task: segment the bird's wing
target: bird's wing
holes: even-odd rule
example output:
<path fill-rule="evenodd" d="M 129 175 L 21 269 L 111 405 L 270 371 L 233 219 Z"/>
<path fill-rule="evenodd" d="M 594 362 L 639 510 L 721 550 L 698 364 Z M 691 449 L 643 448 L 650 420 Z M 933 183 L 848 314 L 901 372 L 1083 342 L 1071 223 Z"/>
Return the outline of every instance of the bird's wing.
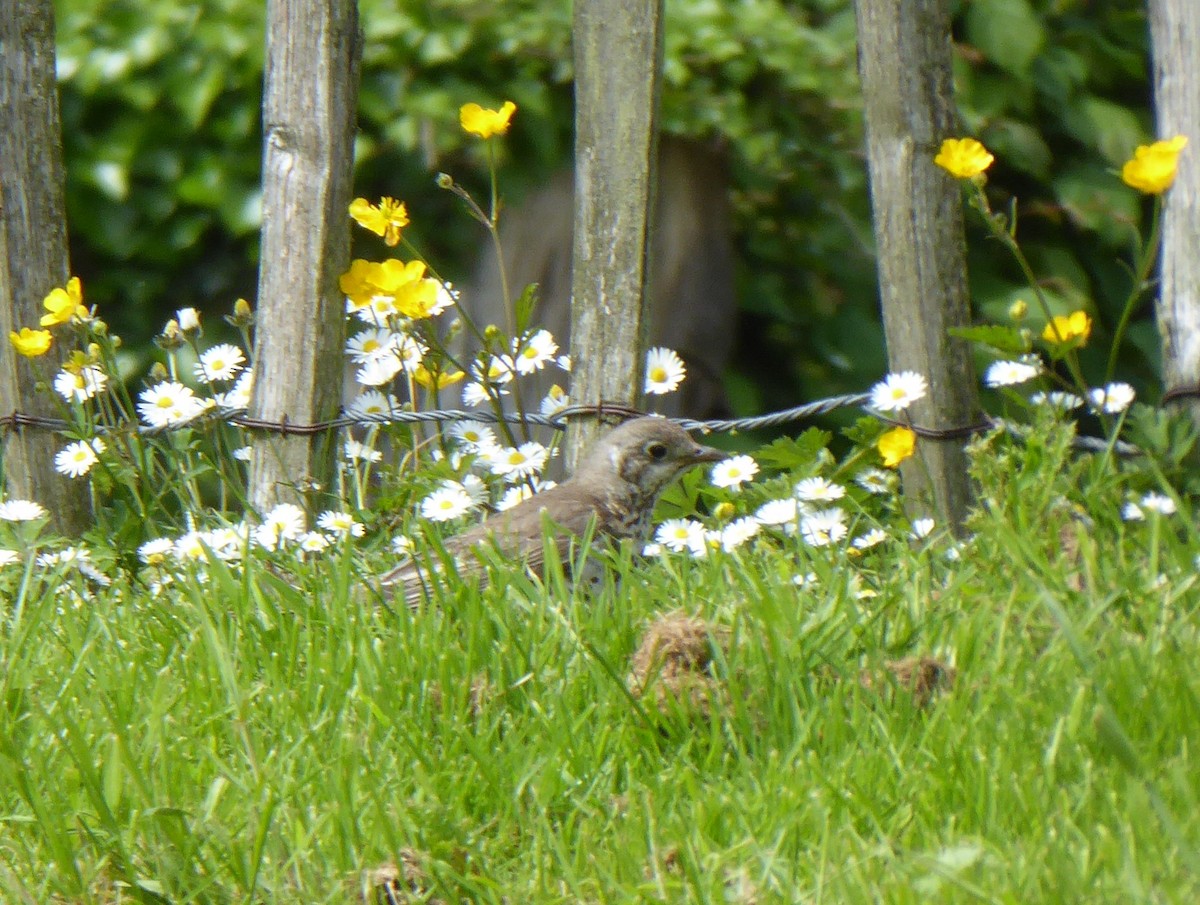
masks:
<path fill-rule="evenodd" d="M 538 494 L 511 509 L 490 516 L 478 525 L 443 542 L 440 550 L 433 549 L 409 558 L 381 577 L 380 582 L 385 589 L 400 589 L 409 608 L 416 608 L 427 598 L 445 570 L 452 570 L 462 581 L 482 581 L 486 579 L 486 565 L 481 551 L 492 549 L 504 558 L 520 562 L 540 577 L 545 563 L 544 526 L 550 525 L 551 537 L 560 557 L 566 560 L 572 543 L 587 532 L 598 511 L 598 504 L 592 496 L 564 484 Z"/>

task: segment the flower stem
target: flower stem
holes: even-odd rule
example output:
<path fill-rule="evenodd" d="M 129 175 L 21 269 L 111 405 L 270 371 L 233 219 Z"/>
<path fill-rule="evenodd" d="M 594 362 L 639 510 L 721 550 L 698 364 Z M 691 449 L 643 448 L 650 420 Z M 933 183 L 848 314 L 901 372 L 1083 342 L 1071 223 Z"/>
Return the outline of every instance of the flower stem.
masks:
<path fill-rule="evenodd" d="M 1125 303 L 1115 331 L 1105 372 L 1105 385 L 1112 381 L 1115 372 L 1119 350 L 1136 306 L 1146 287 L 1157 259 L 1161 235 L 1162 195 L 1155 195 L 1150 236 L 1140 254 L 1133 284 Z"/>

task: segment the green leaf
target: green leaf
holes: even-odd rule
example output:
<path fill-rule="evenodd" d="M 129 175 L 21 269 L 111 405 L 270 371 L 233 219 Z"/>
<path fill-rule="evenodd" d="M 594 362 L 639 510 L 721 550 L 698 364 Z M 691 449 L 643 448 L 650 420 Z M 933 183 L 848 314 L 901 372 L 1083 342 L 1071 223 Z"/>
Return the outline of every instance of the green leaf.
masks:
<path fill-rule="evenodd" d="M 1126 186 L 1107 168 L 1092 163 L 1068 168 L 1055 177 L 1052 183 L 1054 190 L 1067 214 L 1075 224 L 1099 233 L 1107 244 L 1116 247 L 1125 247 L 1133 234 L 1133 228 L 1140 220 L 1140 196 Z"/>
<path fill-rule="evenodd" d="M 514 303 L 514 309 L 515 323 L 518 336 L 523 335 L 531 323 L 538 299 L 538 283 L 529 283 Z"/>
<path fill-rule="evenodd" d="M 856 445 L 865 448 L 873 447 L 878 439 L 890 426 L 873 417 L 863 416 L 856 420 L 854 424 L 842 429 L 842 435 Z"/>
<path fill-rule="evenodd" d="M 755 453 L 754 458 L 762 466 L 788 471 L 810 466 L 827 447 L 833 436 L 829 432 L 816 428 L 810 428 L 797 438 L 784 437 L 777 440 Z"/>
<path fill-rule="evenodd" d="M 998 325 L 979 325 L 970 327 L 951 327 L 948 331 L 951 335 L 975 343 L 981 344 L 1008 354 L 1021 354 L 1029 351 L 1029 344 L 1024 333 L 1017 328 Z"/>
<path fill-rule="evenodd" d="M 1041 51 L 1046 41 L 1046 35 L 1041 19 L 1026 0 L 976 0 L 968 6 L 966 25 L 966 38 L 984 53 L 994 65 L 1010 73 L 1019 75 L 1027 73 L 1031 64 Z"/>

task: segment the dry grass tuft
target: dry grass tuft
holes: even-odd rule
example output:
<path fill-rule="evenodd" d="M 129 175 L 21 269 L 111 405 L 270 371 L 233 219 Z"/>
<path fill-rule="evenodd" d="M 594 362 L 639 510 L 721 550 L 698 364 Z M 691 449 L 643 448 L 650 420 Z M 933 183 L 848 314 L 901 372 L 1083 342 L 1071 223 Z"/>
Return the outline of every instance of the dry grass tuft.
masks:
<path fill-rule="evenodd" d="M 364 880 L 363 902 L 367 905 L 399 905 L 418 902 L 441 903 L 440 899 L 428 898 L 431 890 L 429 877 L 421 865 L 422 857 L 412 848 L 403 848 L 399 854 L 399 864 L 388 862 L 366 873 Z"/>
<path fill-rule="evenodd" d="M 706 719 L 710 714 L 714 700 L 724 696 L 724 687 L 710 672 L 715 650 L 725 652 L 729 634 L 725 629 L 679 611 L 659 616 L 647 629 L 637 650 L 633 656 L 628 685 L 634 696 L 654 703 L 659 711 L 665 713 L 677 707 Z"/>
<path fill-rule="evenodd" d="M 946 692 L 952 689 L 957 678 L 957 670 L 933 657 L 921 656 L 888 661 L 884 665 L 885 675 L 865 669 L 859 679 L 864 688 L 881 690 L 891 684 L 909 691 L 917 705 L 923 707 L 928 706 L 939 692 Z"/>

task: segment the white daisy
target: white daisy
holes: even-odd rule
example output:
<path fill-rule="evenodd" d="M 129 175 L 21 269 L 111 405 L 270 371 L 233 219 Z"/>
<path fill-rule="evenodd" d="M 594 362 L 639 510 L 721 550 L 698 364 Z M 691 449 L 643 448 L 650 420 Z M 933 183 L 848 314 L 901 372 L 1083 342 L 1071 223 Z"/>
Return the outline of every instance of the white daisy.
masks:
<path fill-rule="evenodd" d="M 1083 399 L 1072 393 L 1061 391 L 1053 391 L 1049 393 L 1041 392 L 1034 393 L 1030 398 L 1031 403 L 1041 406 L 1047 406 L 1062 411 L 1069 411 L 1079 407 L 1083 404 Z"/>
<path fill-rule="evenodd" d="M 1089 390 L 1088 399 L 1094 411 L 1110 414 L 1118 414 L 1125 411 L 1133 402 L 1136 394 L 1132 386 L 1127 383 L 1121 382 L 1117 383 L 1110 383 L 1106 387 Z"/>
<path fill-rule="evenodd" d="M 488 501 L 489 495 L 487 487 L 477 476 L 469 475 L 463 481 L 445 480 L 439 485 L 439 489 L 459 495 L 464 495 L 469 502 L 470 508 L 474 508 Z"/>
<path fill-rule="evenodd" d="M 221 344 L 204 351 L 194 369 L 197 380 L 205 384 L 213 382 L 231 380 L 241 369 L 246 359 L 241 349 L 231 344 Z"/>
<path fill-rule="evenodd" d="M 214 394 L 214 399 L 217 405 L 224 409 L 244 409 L 249 408 L 251 400 L 253 373 L 252 369 L 246 369 L 241 373 L 231 389 L 227 392 Z"/>
<path fill-rule="evenodd" d="M 207 558 L 204 544 L 205 538 L 203 532 L 189 531 L 174 541 L 172 552 L 175 558 L 185 561 L 196 561 Z"/>
<path fill-rule="evenodd" d="M 911 371 L 890 374 L 872 388 L 870 404 L 872 408 L 882 412 L 902 411 L 927 394 L 928 384 L 924 375 Z"/>
<path fill-rule="evenodd" d="M 473 375 L 478 382 L 498 386 L 509 383 L 516 374 L 516 365 L 512 358 L 506 355 L 492 355 L 485 365 L 480 362 L 476 362 L 472 369 Z"/>
<path fill-rule="evenodd" d="M 710 474 L 710 480 L 713 485 L 719 487 L 737 487 L 752 480 L 759 470 L 759 466 L 751 456 L 742 454 L 726 459 L 715 464 L 712 468 Z"/>
<path fill-rule="evenodd" d="M 875 528 L 853 539 L 852 546 L 859 550 L 865 550 L 884 542 L 890 537 L 883 529 Z"/>
<path fill-rule="evenodd" d="M 355 379 L 358 384 L 368 387 L 374 387 L 384 385 L 390 381 L 403 370 L 403 363 L 399 355 L 392 354 L 373 358 L 362 364 L 356 373 Z"/>
<path fill-rule="evenodd" d="M 395 299 L 393 295 L 386 293 L 381 293 L 371 296 L 366 302 L 353 303 L 348 298 L 347 312 L 352 314 L 360 321 L 367 324 L 378 326 L 385 325 L 395 310 Z"/>
<path fill-rule="evenodd" d="M 139 396 L 138 410 L 144 422 L 151 427 L 161 427 L 185 423 L 200 414 L 205 409 L 205 402 L 197 398 L 191 389 L 177 382 L 165 381 L 143 391 Z"/>
<path fill-rule="evenodd" d="M 482 479 L 473 474 L 466 474 L 459 484 L 475 506 L 481 505 L 488 501 L 489 497 L 489 489 Z M 554 482 L 548 482 L 552 487 Z"/>
<path fill-rule="evenodd" d="M 309 531 L 300 535 L 297 541 L 297 546 L 299 551 L 304 554 L 322 552 L 330 546 L 332 542 L 330 537 L 317 531 Z"/>
<path fill-rule="evenodd" d="M 831 482 L 819 476 L 804 479 L 797 484 L 794 489 L 795 496 L 800 500 L 806 502 L 832 502 L 844 497 L 846 491 L 842 485 Z"/>
<path fill-rule="evenodd" d="M 720 532 L 720 547 L 726 552 L 731 552 L 759 533 L 761 527 L 758 521 L 752 517 L 742 517 L 726 525 Z"/>
<path fill-rule="evenodd" d="M 47 510 L 39 503 L 33 501 L 17 499 L 19 500 L 10 500 L 0 503 L 0 520 L 12 522 L 21 522 L 39 519 L 47 515 Z"/>
<path fill-rule="evenodd" d="M 817 511 L 805 516 L 801 521 L 800 531 L 805 542 L 812 546 L 823 546 L 839 542 L 847 533 L 847 528 L 845 524 L 845 513 L 836 507 Z"/>
<path fill-rule="evenodd" d="M 532 496 L 534 492 L 525 482 L 511 486 L 507 489 L 501 498 L 496 504 L 495 508 L 499 511 L 504 511 L 512 508 Z"/>
<path fill-rule="evenodd" d="M 1134 501 L 1129 501 L 1123 506 L 1121 514 L 1122 519 L 1126 521 L 1142 521 L 1146 518 L 1144 512 Z"/>
<path fill-rule="evenodd" d="M 570 404 L 570 400 L 569 396 L 561 386 L 555 384 L 550 389 L 547 394 L 542 400 L 540 404 L 540 413 L 546 416 L 552 416 L 562 411 Z"/>
<path fill-rule="evenodd" d="M 910 536 L 913 540 L 921 540 L 929 536 L 935 525 L 934 519 L 930 518 L 921 518 L 913 521 Z"/>
<path fill-rule="evenodd" d="M 185 332 L 188 332 L 200 329 L 200 317 L 198 311 L 192 307 L 187 307 L 176 311 L 176 320 L 180 329 Z"/>
<path fill-rule="evenodd" d="M 242 556 L 249 534 L 249 526 L 244 521 L 236 526 L 219 527 L 204 533 L 204 541 L 218 559 L 227 561 L 237 559 Z"/>
<path fill-rule="evenodd" d="M 573 367 L 573 363 L 570 355 L 566 354 L 562 354 L 556 360 L 556 365 L 565 372 L 571 372 Z"/>
<path fill-rule="evenodd" d="M 443 486 L 435 490 L 423 500 L 420 507 L 421 515 L 429 521 L 437 522 L 450 521 L 458 518 L 467 513 L 472 507 L 471 499 L 462 487 Z"/>
<path fill-rule="evenodd" d="M 415 546 L 412 538 L 406 535 L 398 535 L 392 539 L 391 546 L 394 553 L 401 555 L 410 555 Z"/>
<path fill-rule="evenodd" d="M 984 381 L 987 386 L 994 388 L 1021 384 L 1038 376 L 1040 370 L 1038 366 L 1029 361 L 1012 361 L 1002 360 L 991 363 L 985 373 Z"/>
<path fill-rule="evenodd" d="M 489 391 L 482 383 L 472 382 L 465 385 L 462 394 L 463 405 L 472 408 L 487 403 L 495 396 L 508 395 L 508 391 L 498 387 L 494 387 Z"/>
<path fill-rule="evenodd" d="M 524 478 L 538 474 L 546 464 L 548 457 L 548 449 L 537 441 L 529 441 L 515 448 L 511 447 L 501 448 L 496 455 L 489 456 L 492 473 L 504 477 L 507 482 L 514 483 Z"/>
<path fill-rule="evenodd" d="M 493 428 L 481 422 L 475 421 L 459 421 L 451 424 L 447 429 L 448 435 L 459 442 L 467 452 L 476 452 L 483 448 L 496 446 L 496 436 Z"/>
<path fill-rule="evenodd" d="M 345 354 L 356 364 L 363 364 L 390 353 L 399 347 L 402 338 L 400 334 L 395 333 L 385 328 L 378 328 L 360 331 L 346 341 Z"/>
<path fill-rule="evenodd" d="M 559 348 L 552 335 L 548 330 L 540 329 L 522 343 L 517 343 L 514 355 L 515 365 L 517 372 L 523 375 L 533 373 L 542 369 L 547 363 L 553 359 Z"/>
<path fill-rule="evenodd" d="M 53 384 L 56 391 L 61 396 L 68 401 L 82 402 L 92 398 L 98 393 L 104 390 L 108 380 L 107 375 L 97 366 L 84 366 L 76 373 L 65 370 L 60 371 L 56 376 Z"/>
<path fill-rule="evenodd" d="M 0 568 L 6 566 L 15 564 L 20 562 L 20 554 L 15 550 L 4 548 L 0 548 Z"/>
<path fill-rule="evenodd" d="M 786 526 L 794 530 L 800 513 L 800 505 L 794 497 L 772 500 L 765 503 L 757 510 L 754 517 L 762 526 Z"/>
<path fill-rule="evenodd" d="M 864 470 L 855 477 L 855 482 L 863 489 L 872 494 L 883 495 L 890 493 L 895 489 L 899 479 L 894 472 L 872 467 Z"/>
<path fill-rule="evenodd" d="M 317 519 L 317 526 L 330 534 L 345 536 L 362 537 L 365 531 L 364 525 L 356 520 L 350 512 L 329 510 L 320 513 Z"/>
<path fill-rule="evenodd" d="M 693 519 L 678 518 L 667 520 L 660 524 L 656 530 L 654 540 L 664 548 L 676 552 L 689 551 L 693 553 L 704 550 L 706 543 L 704 525 Z"/>
<path fill-rule="evenodd" d="M 392 394 L 386 394 L 378 390 L 372 389 L 361 392 L 351 403 L 349 407 L 350 412 L 357 415 L 389 415 L 399 410 L 401 406 L 397 397 Z"/>
<path fill-rule="evenodd" d="M 1177 507 L 1175 502 L 1171 497 L 1155 492 L 1149 492 L 1140 501 L 1141 507 L 1145 509 L 1160 515 L 1174 515 L 1177 511 Z"/>
<path fill-rule="evenodd" d="M 275 549 L 280 546 L 282 541 L 297 539 L 306 529 L 306 518 L 302 509 L 294 504 L 284 503 L 276 506 L 265 515 L 263 523 L 257 526 L 254 531 L 254 539 L 266 549 Z"/>
<path fill-rule="evenodd" d="M 137 551 L 139 559 L 144 563 L 152 565 L 159 564 L 165 561 L 168 555 L 172 553 L 175 544 L 170 538 L 158 538 L 146 542 L 139 546 Z"/>
<path fill-rule="evenodd" d="M 663 395 L 675 391 L 686 376 L 686 369 L 684 363 L 675 351 L 664 347 L 656 347 L 649 350 L 646 359 L 644 392 L 653 395 Z"/>
<path fill-rule="evenodd" d="M 97 438 L 91 442 L 81 440 L 70 444 L 55 455 L 55 468 L 59 473 L 72 478 L 80 477 L 88 473 L 98 460 L 97 454 L 105 449 L 102 439 Z"/>
<path fill-rule="evenodd" d="M 359 441 L 352 439 L 346 439 L 344 446 L 344 454 L 346 459 L 350 461 L 379 462 L 382 458 L 382 452 L 374 449 L 367 445 Z"/>

